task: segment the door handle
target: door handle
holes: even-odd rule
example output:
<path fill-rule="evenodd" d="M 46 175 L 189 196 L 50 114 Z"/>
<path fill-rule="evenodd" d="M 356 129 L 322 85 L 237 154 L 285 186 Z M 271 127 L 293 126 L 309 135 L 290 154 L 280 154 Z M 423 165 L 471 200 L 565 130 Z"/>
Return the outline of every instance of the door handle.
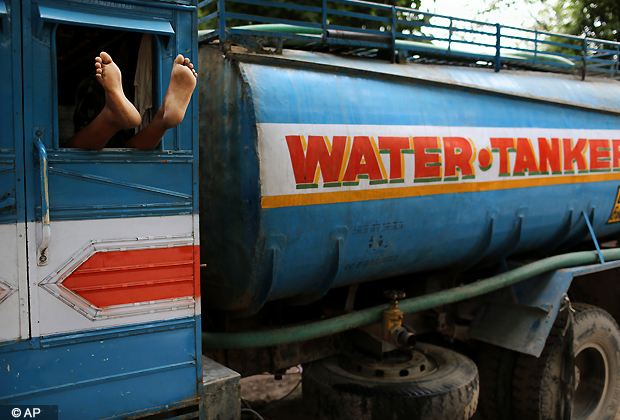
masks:
<path fill-rule="evenodd" d="M 7 198 L 1 201 L 0 202 L 0 209 L 4 208 L 11 207 L 16 203 L 16 200 L 15 199 L 11 197 L 7 197 Z"/>
<path fill-rule="evenodd" d="M 38 152 L 40 167 L 40 174 L 41 206 L 42 238 L 37 250 L 37 263 L 40 267 L 48 264 L 48 252 L 51 236 L 49 208 L 49 196 L 48 173 L 48 162 L 46 149 L 40 137 L 34 140 L 36 149 Z"/>

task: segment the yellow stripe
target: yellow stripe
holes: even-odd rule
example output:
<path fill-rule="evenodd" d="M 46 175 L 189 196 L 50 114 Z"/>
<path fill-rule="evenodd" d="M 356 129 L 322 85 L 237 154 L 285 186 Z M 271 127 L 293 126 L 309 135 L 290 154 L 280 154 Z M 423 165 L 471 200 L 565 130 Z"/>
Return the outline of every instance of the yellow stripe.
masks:
<path fill-rule="evenodd" d="M 328 136 L 324 136 L 324 140 L 326 144 L 328 151 L 331 156 L 332 153 L 332 146 L 329 140 Z"/>
<path fill-rule="evenodd" d="M 380 167 L 380 170 L 382 174 L 383 179 L 389 179 L 387 175 L 383 160 L 380 153 L 376 143 L 374 139 L 374 137 L 370 137 L 372 147 L 375 154 L 375 156 Z"/>
<path fill-rule="evenodd" d="M 313 183 L 318 185 L 320 179 L 321 169 L 320 165 L 317 165 L 317 166 L 314 179 L 313 178 Z"/>
<path fill-rule="evenodd" d="M 346 145 L 340 172 L 338 182 L 342 183 L 347 165 L 351 149 L 351 138 L 347 137 Z"/>
<path fill-rule="evenodd" d="M 297 194 L 261 197 L 261 208 L 277 208 L 282 207 L 327 204 L 389 199 L 443 194 L 498 190 L 544 186 L 611 181 L 620 180 L 620 173 L 610 173 L 612 174 L 579 175 L 523 179 L 516 179 L 500 181 L 478 182 L 451 184 L 436 184 L 405 187 L 333 192 Z"/>
<path fill-rule="evenodd" d="M 476 172 L 474 163 L 476 159 L 476 156 L 478 156 L 475 144 L 470 138 L 467 138 L 468 141 L 473 148 L 473 152 L 472 157 L 469 162 L 472 173 L 475 177 Z"/>

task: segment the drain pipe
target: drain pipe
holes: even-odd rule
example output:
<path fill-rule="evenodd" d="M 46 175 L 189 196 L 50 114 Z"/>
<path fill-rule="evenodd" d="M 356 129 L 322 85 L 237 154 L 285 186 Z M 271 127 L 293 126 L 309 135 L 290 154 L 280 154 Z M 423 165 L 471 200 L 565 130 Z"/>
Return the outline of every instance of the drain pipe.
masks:
<path fill-rule="evenodd" d="M 383 320 L 383 311 L 390 306 L 386 304 L 362 310 L 337 317 L 306 324 L 281 328 L 273 330 L 232 333 L 222 333 L 202 332 L 202 348 L 233 349 L 254 348 L 288 344 L 322 337 L 346 331 Z M 466 285 L 434 293 L 400 301 L 399 309 L 406 313 L 417 312 L 468 299 L 500 289 L 549 271 L 598 263 L 599 257 L 597 251 L 587 251 L 559 255 L 543 259 L 495 276 Z M 620 260 L 620 247 L 601 251 L 605 261 Z"/>

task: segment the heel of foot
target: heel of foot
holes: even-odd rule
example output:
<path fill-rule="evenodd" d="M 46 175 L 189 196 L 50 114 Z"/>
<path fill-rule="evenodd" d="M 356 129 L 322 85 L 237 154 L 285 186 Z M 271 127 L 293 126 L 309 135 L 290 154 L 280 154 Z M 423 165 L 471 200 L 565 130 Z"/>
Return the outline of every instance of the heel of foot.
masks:
<path fill-rule="evenodd" d="M 163 123 L 165 128 L 168 129 L 178 126 L 184 119 L 185 111 L 184 109 L 179 109 L 175 107 L 165 107 L 163 114 Z"/>
<path fill-rule="evenodd" d="M 182 121 L 196 85 L 196 78 L 191 68 L 180 63 L 176 63 L 173 67 L 169 87 L 162 105 L 163 121 L 166 128 L 171 128 L 179 125 Z"/>

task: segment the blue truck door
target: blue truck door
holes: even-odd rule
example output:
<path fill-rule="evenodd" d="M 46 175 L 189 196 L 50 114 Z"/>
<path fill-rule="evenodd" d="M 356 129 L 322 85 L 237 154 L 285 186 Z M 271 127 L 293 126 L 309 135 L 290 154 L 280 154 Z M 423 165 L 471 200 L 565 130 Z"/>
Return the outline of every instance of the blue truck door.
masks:
<path fill-rule="evenodd" d="M 113 34 L 82 58 L 94 69 L 94 56 L 109 45 L 108 41 L 147 36 L 152 40 L 153 94 L 157 107 L 168 87 L 173 60 L 179 52 L 196 62 L 196 8 L 162 1 L 137 5 L 133 2 L 0 0 L 1 35 L 0 52 L 1 107 L 0 124 L 0 251 L 4 252 L 0 266 L 0 341 L 31 338 L 27 345 L 10 345 L 0 348 L 0 362 L 12 368 L 5 381 L 0 381 L 0 403 L 57 404 L 65 419 L 96 419 L 124 415 L 138 416 L 177 407 L 200 405 L 200 309 L 197 190 L 196 143 L 196 101 L 192 100 L 183 123 L 167 132 L 159 149 L 142 151 L 122 148 L 89 151 L 63 147 L 62 134 L 63 110 L 60 97 L 59 33 L 74 36 L 65 44 L 65 52 L 98 40 L 96 34 Z M 6 318 L 13 322 L 8 330 L 4 328 Z"/>
<path fill-rule="evenodd" d="M 0 311 L 2 326 L 0 330 L 0 343 L 27 339 L 30 334 L 28 311 L 28 292 L 26 254 L 26 227 L 25 223 L 23 143 L 21 71 L 21 29 L 19 17 L 20 0 L 0 0 L 0 77 L 3 84 L 0 91 Z"/>
<path fill-rule="evenodd" d="M 78 59 L 86 64 L 84 73 L 74 76 L 87 79 L 94 70 L 94 58 L 104 48 L 111 48 L 108 40 L 140 39 L 144 34 L 152 36 L 155 88 L 155 97 L 161 96 L 167 87 L 173 60 L 182 43 L 173 26 L 181 19 L 177 9 L 135 7 L 118 2 L 114 8 L 113 3 L 37 1 L 24 3 L 23 20 L 24 117 L 26 169 L 29 273 L 33 336 L 46 336 L 60 333 L 196 315 L 195 241 L 193 187 L 194 182 L 192 144 L 193 119 L 189 118 L 166 134 L 160 149 L 142 151 L 120 147 L 93 151 L 64 147 L 63 140 L 62 73 L 68 68 L 60 66 L 64 58 L 79 61 L 72 54 L 76 42 L 93 44 Z M 183 53 L 191 53 L 191 37 Z M 74 42 L 63 42 L 65 36 L 74 37 Z M 164 267 L 184 267 L 175 271 Z M 105 42 L 99 42 L 98 36 L 105 36 Z"/>

